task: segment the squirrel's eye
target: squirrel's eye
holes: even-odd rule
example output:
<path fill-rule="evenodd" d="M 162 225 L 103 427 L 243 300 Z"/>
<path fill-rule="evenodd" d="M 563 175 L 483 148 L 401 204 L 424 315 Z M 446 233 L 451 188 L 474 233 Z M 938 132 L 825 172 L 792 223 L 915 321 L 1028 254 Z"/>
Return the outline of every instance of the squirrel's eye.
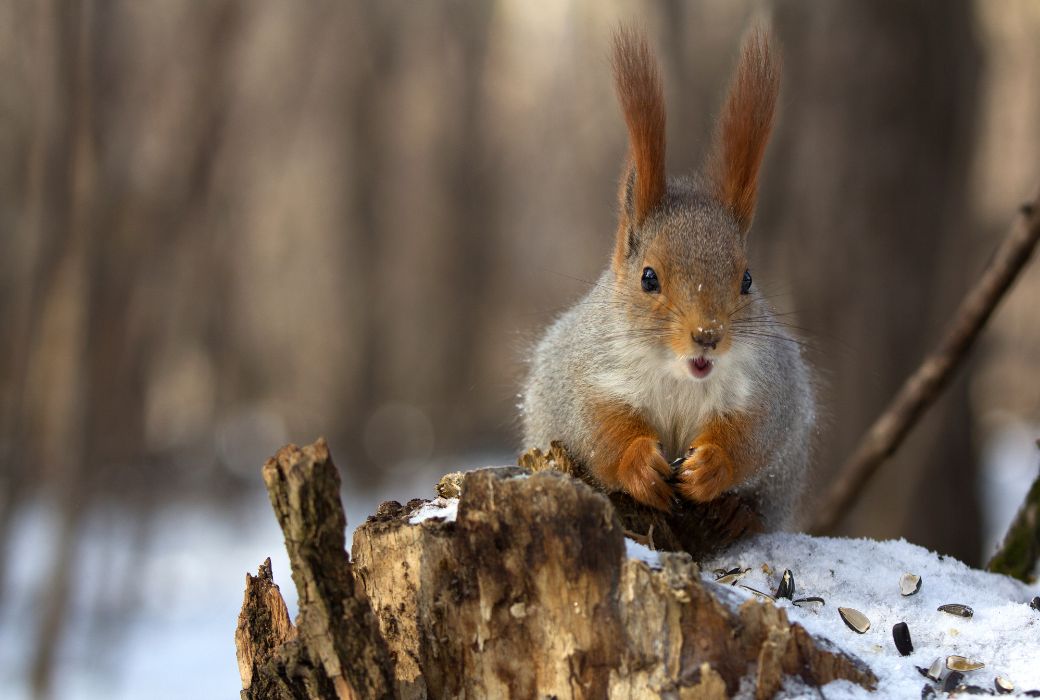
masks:
<path fill-rule="evenodd" d="M 645 267 L 642 273 L 641 282 L 643 290 L 649 293 L 656 293 L 660 291 L 660 284 L 656 273 L 651 267 Z"/>
<path fill-rule="evenodd" d="M 745 270 L 742 281 L 741 290 L 741 294 L 748 294 L 750 290 L 752 283 L 752 277 L 749 271 Z"/>

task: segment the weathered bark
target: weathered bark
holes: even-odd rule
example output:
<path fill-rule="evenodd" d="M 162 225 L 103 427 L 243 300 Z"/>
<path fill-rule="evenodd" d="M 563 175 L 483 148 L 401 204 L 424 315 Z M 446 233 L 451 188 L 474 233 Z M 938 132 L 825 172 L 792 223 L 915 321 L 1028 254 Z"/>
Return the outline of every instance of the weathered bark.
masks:
<path fill-rule="evenodd" d="M 282 528 L 299 597 L 300 612 L 297 622 L 298 643 L 289 637 L 283 626 L 271 626 L 283 639 L 271 639 L 264 646 L 238 644 L 239 666 L 255 669 L 249 680 L 243 672 L 244 698 L 380 698 L 393 696 L 393 666 L 364 591 L 357 587 L 345 549 L 345 519 L 339 494 L 340 479 L 323 438 L 308 447 L 286 446 L 263 466 L 263 476 L 275 513 Z M 277 619 L 270 602 L 252 603 L 248 592 L 239 629 L 263 629 L 265 615 Z M 258 677 L 253 659 L 258 654 L 270 657 L 270 649 L 275 649 L 273 662 L 262 666 Z M 270 573 L 261 567 L 259 579 Z"/>
<path fill-rule="evenodd" d="M 266 565 L 257 578 L 247 577 L 247 593 L 236 639 L 246 698 L 334 698 L 333 682 L 348 680 L 356 693 L 361 678 L 383 680 L 378 670 L 392 669 L 392 686 L 358 694 L 364 697 L 395 695 L 401 697 L 724 698 L 736 691 L 745 677 L 753 680 L 757 698 L 772 698 L 788 674 L 816 686 L 841 678 L 872 688 L 877 681 L 864 664 L 815 639 L 772 604 L 742 600 L 733 588 L 703 582 L 696 564 L 687 553 L 662 553 L 660 570 L 625 556 L 625 528 L 610 498 L 555 468 L 531 473 L 520 468 L 487 469 L 449 477 L 437 486 L 442 495 L 459 497 L 456 520 L 437 518 L 411 523 L 412 512 L 424 502 L 386 503 L 354 533 L 353 567 L 333 540 L 344 531 L 338 493 L 339 484 L 323 441 L 309 448 L 285 448 L 263 470 L 286 540 L 301 601 L 299 633 L 294 632 Z M 341 614 L 326 615 L 329 600 L 339 600 Z M 324 653 L 338 653 L 331 665 Z"/>

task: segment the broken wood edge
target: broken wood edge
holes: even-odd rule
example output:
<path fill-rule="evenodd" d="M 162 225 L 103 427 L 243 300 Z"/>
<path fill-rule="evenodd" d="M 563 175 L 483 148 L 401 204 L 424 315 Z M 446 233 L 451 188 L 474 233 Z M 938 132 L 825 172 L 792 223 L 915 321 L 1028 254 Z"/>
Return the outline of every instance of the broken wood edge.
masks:
<path fill-rule="evenodd" d="M 246 586 L 243 605 L 239 615 L 235 636 L 236 655 L 243 686 L 240 696 L 243 700 L 310 700 L 316 698 L 336 698 L 337 694 L 332 682 L 322 668 L 313 664 L 299 641 L 296 629 L 289 618 L 288 611 L 279 589 L 273 581 L 270 557 L 260 566 L 256 577 L 246 574 Z"/>
<path fill-rule="evenodd" d="M 335 695 L 288 695 L 283 697 L 334 697 L 340 699 L 394 697 L 393 664 L 363 589 L 355 585 L 345 541 L 346 521 L 340 497 L 340 478 L 323 438 L 303 448 L 289 444 L 263 465 L 262 474 L 277 519 L 282 530 L 299 599 L 299 613 L 296 626 L 299 650 L 290 649 L 297 664 L 319 666 L 325 676 L 306 685 L 318 690 L 330 683 Z M 262 566 L 258 579 L 271 572 Z M 297 640 L 289 639 L 281 644 L 292 646 Z M 256 698 L 284 696 L 255 694 Z"/>

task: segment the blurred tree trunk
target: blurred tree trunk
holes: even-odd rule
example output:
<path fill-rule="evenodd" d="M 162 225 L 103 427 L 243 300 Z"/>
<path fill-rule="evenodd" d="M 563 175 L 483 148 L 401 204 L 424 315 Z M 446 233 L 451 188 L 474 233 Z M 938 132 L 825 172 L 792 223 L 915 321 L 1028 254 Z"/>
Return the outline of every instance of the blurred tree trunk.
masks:
<path fill-rule="evenodd" d="M 353 33 L 357 70 L 348 89 L 346 128 L 350 138 L 345 161 L 351 172 L 350 208 L 354 226 L 350 237 L 353 251 L 346 274 L 356 279 L 353 298 L 362 302 L 345 306 L 345 323 L 356 328 L 354 375 L 343 393 L 346 459 L 348 472 L 364 486 L 370 486 L 378 480 L 380 472 L 372 467 L 364 447 L 363 431 L 367 417 L 385 390 L 380 384 L 386 361 L 386 331 L 392 312 L 376 291 L 382 283 L 384 271 L 379 263 L 386 258 L 379 214 L 379 202 L 384 196 L 384 152 L 386 148 L 386 96 L 388 84 L 397 70 L 398 46 L 389 3 L 362 3 L 355 7 L 357 27 Z"/>
<path fill-rule="evenodd" d="M 132 485 L 150 482 L 145 423 L 148 373 L 158 329 L 165 319 L 165 305 L 146 306 L 147 280 L 161 274 L 168 263 L 170 249 L 183 239 L 188 212 L 198 211 L 210 187 L 213 165 L 223 121 L 222 72 L 229 63 L 230 34 L 238 19 L 236 3 L 225 3 L 207 27 L 210 72 L 200 76 L 198 109 L 191 114 L 190 135 L 178 161 L 183 177 L 172 168 L 164 200 L 124 198 L 120 180 L 122 172 L 110 148 L 121 123 L 118 118 L 106 119 L 104 97 L 111 98 L 125 69 L 111 49 L 120 43 L 118 10 L 107 4 L 85 3 L 54 11 L 58 71 L 55 83 L 69 106 L 62 143 L 65 147 L 64 183 L 47 194 L 69 210 L 61 233 L 70 241 L 62 261 L 75 279 L 76 333 L 70 344 L 75 381 L 69 396 L 64 440 L 52 447 L 58 531 L 48 574 L 40 595 L 41 610 L 30 672 L 34 697 L 51 696 L 54 670 L 70 614 L 81 541 L 92 509 L 104 498 L 129 497 Z"/>
<path fill-rule="evenodd" d="M 826 378 L 820 392 L 825 414 L 818 460 L 821 487 L 938 335 L 978 267 L 969 254 L 970 211 L 966 194 L 974 132 L 979 54 L 973 35 L 972 5 L 968 0 L 902 2 L 893 0 L 814 4 L 789 0 L 776 4 L 775 24 L 784 46 L 785 68 L 780 127 L 767 165 L 765 195 L 753 236 L 753 259 L 770 262 L 773 278 L 790 280 L 793 271 L 800 271 L 791 305 L 816 346 L 828 350 L 814 359 Z M 980 555 L 980 516 L 975 491 L 976 456 L 969 439 L 969 405 L 963 373 L 893 461 L 883 469 L 860 506 L 846 522 L 846 531 L 881 537 L 900 536 L 975 563 Z M 813 338 L 812 330 L 827 329 L 850 347 L 832 349 L 828 338 Z M 825 303 L 837 295 L 846 303 Z"/>
<path fill-rule="evenodd" d="M 481 411 L 472 400 L 473 388 L 481 382 L 477 360 L 480 350 L 487 342 L 488 316 L 496 311 L 486 306 L 487 292 L 493 285 L 494 231 L 501 177 L 490 158 L 485 99 L 486 71 L 491 38 L 490 26 L 497 4 L 492 0 L 461 4 L 444 13 L 444 36 L 454 59 L 448 69 L 459 71 L 450 81 L 455 92 L 451 102 L 455 111 L 444 120 L 446 129 L 440 141 L 441 183 L 444 197 L 451 202 L 443 233 L 448 252 L 443 259 L 445 279 L 458 281 L 440 289 L 448 295 L 442 308 L 446 316 L 444 331 L 440 338 L 444 362 L 440 388 L 436 396 L 448 399 L 453 408 L 452 424 L 448 429 L 449 440 L 439 448 L 451 454 L 473 449 L 472 438 L 480 433 Z"/>

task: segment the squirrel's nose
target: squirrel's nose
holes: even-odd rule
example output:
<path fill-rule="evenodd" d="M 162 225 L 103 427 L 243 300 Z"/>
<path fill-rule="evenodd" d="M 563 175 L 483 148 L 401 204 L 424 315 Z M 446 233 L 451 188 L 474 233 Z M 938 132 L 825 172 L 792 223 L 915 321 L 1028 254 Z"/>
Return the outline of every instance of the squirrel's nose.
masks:
<path fill-rule="evenodd" d="M 721 328 L 715 327 L 699 328 L 695 331 L 691 333 L 692 340 L 698 345 L 706 349 L 715 349 L 718 343 L 721 338 L 722 332 Z"/>

